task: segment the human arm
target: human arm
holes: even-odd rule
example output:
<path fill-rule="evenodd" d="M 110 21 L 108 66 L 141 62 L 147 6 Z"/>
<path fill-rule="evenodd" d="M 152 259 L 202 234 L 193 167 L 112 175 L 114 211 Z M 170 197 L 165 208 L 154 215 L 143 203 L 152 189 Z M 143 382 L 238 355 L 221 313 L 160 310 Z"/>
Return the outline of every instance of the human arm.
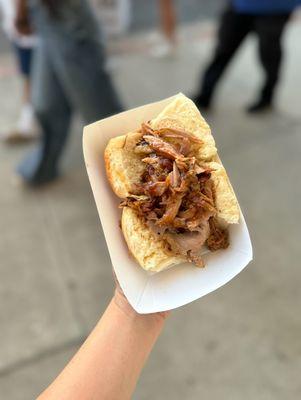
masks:
<path fill-rule="evenodd" d="M 39 396 L 37 400 L 92 400 L 130 400 L 142 369 L 163 327 L 167 313 L 160 313 L 143 315 L 136 313 L 128 303 L 121 291 L 117 288 L 113 298 L 97 325 L 77 353 L 53 383 Z"/>

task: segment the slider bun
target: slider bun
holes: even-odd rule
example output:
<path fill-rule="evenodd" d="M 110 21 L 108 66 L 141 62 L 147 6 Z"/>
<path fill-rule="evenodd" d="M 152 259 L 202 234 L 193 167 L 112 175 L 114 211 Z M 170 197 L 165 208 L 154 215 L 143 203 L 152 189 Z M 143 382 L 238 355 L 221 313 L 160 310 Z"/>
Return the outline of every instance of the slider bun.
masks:
<path fill-rule="evenodd" d="M 212 169 L 211 179 L 213 180 L 214 189 L 215 195 L 215 204 L 217 211 L 217 216 L 224 221 L 229 224 L 239 223 L 240 212 L 237 200 L 233 189 L 225 169 L 221 163 L 222 162 L 210 162 L 205 164 L 207 166 Z"/>
<path fill-rule="evenodd" d="M 141 134 L 137 133 L 130 133 L 126 135 L 116 137 L 110 140 L 105 150 L 104 157 L 107 176 L 113 190 L 118 197 L 125 198 L 130 194 L 134 183 L 139 183 L 141 174 L 143 173 L 145 166 L 143 162 L 141 161 L 143 157 L 134 152 L 134 148 L 136 144 L 141 138 Z"/>
<path fill-rule="evenodd" d="M 185 259 L 179 256 L 174 256 L 168 249 L 166 241 L 157 237 L 148 227 L 133 209 L 126 207 L 123 208 L 121 223 L 123 233 L 130 252 L 144 270 L 158 272 L 185 261 Z"/>
<path fill-rule="evenodd" d="M 172 128 L 187 131 L 202 141 L 204 145 L 199 150 L 198 154 L 196 154 L 196 158 L 203 161 L 212 159 L 217 153 L 214 139 L 211 133 L 210 127 L 200 113 L 198 109 L 192 101 L 182 94 L 178 94 L 175 98 L 156 118 L 151 121 L 151 125 L 154 129 L 167 128 Z"/>
<path fill-rule="evenodd" d="M 238 203 L 226 172 L 217 154 L 215 143 L 208 125 L 192 101 L 180 93 L 150 124 L 155 129 L 166 127 L 182 129 L 193 134 L 202 140 L 204 144 L 196 157 L 201 164 L 212 168 L 212 178 L 214 186 L 216 205 L 220 221 L 224 224 L 238 223 L 240 213 Z M 166 241 L 153 233 L 132 208 L 124 207 L 122 213 L 122 230 L 129 249 L 142 268 L 149 271 L 160 271 L 183 261 L 181 257 L 173 256 L 168 250 Z M 145 166 L 142 160 L 143 156 L 134 152 L 135 145 L 141 139 L 141 133 L 133 132 L 128 134 L 111 139 L 106 147 L 104 157 L 108 179 L 116 195 L 121 198 L 125 198 L 130 195 L 133 184 L 138 183 Z"/>

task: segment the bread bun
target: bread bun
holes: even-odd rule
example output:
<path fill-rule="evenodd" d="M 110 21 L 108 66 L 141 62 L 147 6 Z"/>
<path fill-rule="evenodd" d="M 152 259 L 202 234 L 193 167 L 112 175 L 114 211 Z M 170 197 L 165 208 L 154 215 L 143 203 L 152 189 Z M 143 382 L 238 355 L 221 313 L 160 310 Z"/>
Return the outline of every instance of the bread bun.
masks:
<path fill-rule="evenodd" d="M 121 223 L 123 233 L 130 252 L 138 262 L 142 268 L 149 271 L 158 272 L 185 261 L 185 259 L 179 256 L 172 255 L 168 249 L 166 241 L 158 239 L 157 235 L 154 234 L 132 208 L 124 207 L 123 209 Z"/>
<path fill-rule="evenodd" d="M 196 155 L 197 160 L 203 165 L 212 169 L 211 177 L 214 185 L 215 201 L 219 219 L 225 224 L 238 223 L 240 214 L 238 203 L 226 172 L 217 154 L 214 140 L 209 127 L 197 108 L 191 100 L 181 94 L 176 97 L 157 117 L 150 122 L 151 126 L 155 129 L 166 127 L 180 129 L 189 132 L 202 140 L 204 144 Z M 138 262 L 145 270 L 157 272 L 184 261 L 182 257 L 172 255 L 168 249 L 166 241 L 153 233 L 132 208 L 124 207 L 122 214 L 122 230 L 129 249 Z M 116 195 L 121 198 L 125 198 L 130 195 L 134 185 L 139 183 L 141 175 L 145 169 L 145 165 L 142 161 L 143 155 L 134 153 L 134 149 L 142 134 L 138 132 L 131 133 L 111 139 L 106 147 L 104 156 L 108 179 Z"/>

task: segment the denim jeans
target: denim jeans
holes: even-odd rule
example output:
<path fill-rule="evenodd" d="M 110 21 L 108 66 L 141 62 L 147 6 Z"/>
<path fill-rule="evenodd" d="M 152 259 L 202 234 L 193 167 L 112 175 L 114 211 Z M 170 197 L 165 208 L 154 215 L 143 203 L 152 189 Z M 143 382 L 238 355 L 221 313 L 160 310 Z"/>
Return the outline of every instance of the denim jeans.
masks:
<path fill-rule="evenodd" d="M 121 111 L 121 106 L 110 78 L 105 69 L 105 57 L 97 24 L 88 5 L 85 0 L 65 0 L 59 8 L 58 13 L 53 15 L 40 4 L 39 0 L 32 0 L 32 13 L 34 25 L 39 36 L 39 42 L 34 55 L 32 75 L 32 100 L 37 118 L 42 130 L 41 142 L 34 151 L 29 154 L 18 167 L 18 172 L 28 183 L 39 184 L 47 182 L 55 178 L 58 174 L 58 164 L 68 136 L 73 109 L 79 111 L 85 122 L 89 123 Z"/>

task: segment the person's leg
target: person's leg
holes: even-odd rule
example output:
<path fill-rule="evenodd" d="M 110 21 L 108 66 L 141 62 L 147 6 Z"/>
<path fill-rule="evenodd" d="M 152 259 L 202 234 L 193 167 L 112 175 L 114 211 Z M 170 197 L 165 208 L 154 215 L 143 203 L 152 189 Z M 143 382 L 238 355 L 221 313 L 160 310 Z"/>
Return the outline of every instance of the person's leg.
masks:
<path fill-rule="evenodd" d="M 20 114 L 14 129 L 2 135 L 1 138 L 8 143 L 12 144 L 30 140 L 36 138 L 37 134 L 32 104 L 31 103 L 31 84 L 30 79 L 31 65 L 33 49 L 31 48 L 24 48 L 14 44 L 13 46 L 16 56 L 18 67 L 22 81 L 21 106 Z"/>
<path fill-rule="evenodd" d="M 118 113 L 122 111 L 122 107 L 110 77 L 105 68 L 105 58 L 97 42 L 87 41 L 80 43 L 76 43 L 72 49 L 72 58 L 76 62 L 70 62 L 70 57 L 63 57 L 58 60 L 58 72 L 65 90 L 74 106 L 80 113 L 86 123 L 90 123 L 102 118 Z"/>
<path fill-rule="evenodd" d="M 23 48 L 19 47 L 17 51 L 18 53 L 20 67 L 20 71 L 23 79 L 23 103 L 20 117 L 17 126 L 19 133 L 25 137 L 32 138 L 37 138 L 37 132 L 34 115 L 33 107 L 31 101 L 31 68 L 34 49 L 32 48 Z"/>
<path fill-rule="evenodd" d="M 176 16 L 174 7 L 173 0 L 159 0 L 160 14 L 162 30 L 164 34 L 170 43 L 175 44 L 176 40 Z"/>
<path fill-rule="evenodd" d="M 78 108 L 87 123 L 121 111 L 123 111 L 109 76 L 104 69 L 104 59 L 98 35 L 98 25 L 86 0 L 81 0 L 77 2 L 59 3 L 56 14 L 50 14 L 41 4 L 35 8 L 35 18 L 41 43 L 38 60 L 34 64 L 33 79 L 33 101 L 38 119 L 42 127 L 43 133 L 42 145 L 20 165 L 19 172 L 29 183 L 36 184 L 45 183 L 55 178 L 58 173 L 58 162 L 64 148 L 69 129 L 71 114 L 71 104 Z"/>
<path fill-rule="evenodd" d="M 248 112 L 255 112 L 264 110 L 272 105 L 275 88 L 279 78 L 279 72 L 281 64 L 282 55 L 281 40 L 285 25 L 289 18 L 289 14 L 283 14 L 279 15 L 274 15 L 260 16 L 256 17 L 254 25 L 255 25 L 255 30 L 259 39 L 259 55 L 265 74 L 264 83 L 257 101 L 248 108 Z"/>
<path fill-rule="evenodd" d="M 46 183 L 56 178 L 58 174 L 58 162 L 64 146 L 68 134 L 71 116 L 71 109 L 68 101 L 53 68 L 46 44 L 41 41 L 35 55 L 32 74 L 32 100 L 36 116 L 42 130 L 41 142 L 37 148 L 28 155 L 19 166 L 17 171 L 27 183 L 34 185 Z"/>
<path fill-rule="evenodd" d="M 32 62 L 33 50 L 32 48 L 28 48 L 20 47 L 19 45 L 15 44 L 14 46 L 19 66 L 19 70 L 21 75 L 22 75 L 24 81 L 23 90 L 23 103 L 27 103 L 31 101 L 30 88 L 30 78 L 31 66 Z"/>
<path fill-rule="evenodd" d="M 209 107 L 215 87 L 228 64 L 243 40 L 252 28 L 252 16 L 236 13 L 230 6 L 222 15 L 217 37 L 217 44 L 213 58 L 205 72 L 201 82 L 199 93 L 195 98 L 196 104 L 205 108 Z"/>
<path fill-rule="evenodd" d="M 159 37 L 160 39 L 159 41 L 149 48 L 150 55 L 158 58 L 175 55 L 176 49 L 176 41 L 177 43 L 176 34 L 176 15 L 175 8 L 173 0 L 157 0 L 159 13 L 160 25 L 160 29 L 161 33 Z"/>
<path fill-rule="evenodd" d="M 97 27 L 93 28 L 97 24 L 85 0 L 78 9 L 76 24 L 82 27 L 82 31 L 72 32 L 72 25 L 67 23 L 70 18 L 75 16 L 71 13 L 72 9 L 65 9 L 65 19 L 53 35 L 50 53 L 54 63 L 56 73 L 66 94 L 74 106 L 81 114 L 87 123 L 93 122 L 97 120 L 122 111 L 122 107 L 110 77 L 105 68 L 105 56 L 102 44 L 98 35 Z"/>
<path fill-rule="evenodd" d="M 31 84 L 29 76 L 24 76 L 23 81 L 23 104 L 27 104 L 31 102 Z"/>

